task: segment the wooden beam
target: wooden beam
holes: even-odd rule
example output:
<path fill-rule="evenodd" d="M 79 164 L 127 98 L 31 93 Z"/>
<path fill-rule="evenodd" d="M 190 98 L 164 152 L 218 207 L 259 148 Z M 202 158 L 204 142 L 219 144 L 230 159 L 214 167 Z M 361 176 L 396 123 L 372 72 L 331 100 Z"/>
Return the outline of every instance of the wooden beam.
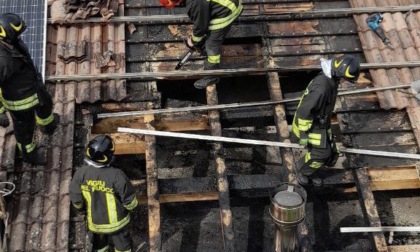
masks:
<path fill-rule="evenodd" d="M 144 116 L 135 115 L 133 116 L 127 116 L 107 118 L 102 119 L 93 126 L 91 130 L 92 134 L 103 134 L 116 133 L 118 127 L 124 127 L 140 129 L 145 129 Z M 201 117 L 202 118 L 187 120 L 188 119 L 168 120 L 166 119 L 162 120 L 156 119 L 153 121 L 153 125 L 156 130 L 176 132 L 183 131 L 200 131 L 209 129 L 209 124 L 207 118 Z"/>
<path fill-rule="evenodd" d="M 149 247 L 150 252 L 161 252 L 161 240 L 160 211 L 160 207 L 158 185 L 158 176 L 156 158 L 156 140 L 154 136 L 145 136 L 146 150 L 145 154 L 146 164 L 147 193 L 148 213 L 149 239 L 150 249 Z M 144 117 L 144 122 L 149 130 L 153 130 L 153 127 L 151 125 L 154 119 L 154 115 L 148 115 Z"/>
<path fill-rule="evenodd" d="M 208 201 L 214 201 L 218 200 L 218 193 L 216 192 L 197 192 L 199 193 L 179 194 L 160 194 L 159 197 L 159 201 L 161 204 L 164 203 L 174 203 L 187 202 Z M 146 204 L 147 202 L 147 196 L 137 195 L 137 198 L 140 204 Z"/>
<path fill-rule="evenodd" d="M 220 209 L 221 223 L 223 236 L 224 246 L 224 250 L 227 252 L 232 252 L 236 251 L 235 246 L 235 241 L 232 223 L 232 213 L 230 205 L 229 183 L 227 179 L 227 174 L 224 156 L 221 154 L 223 149 L 223 144 L 219 142 L 213 144 L 214 157 L 216 165 L 217 183 L 218 194 Z M 222 130 L 220 120 L 220 115 L 218 110 L 212 110 L 208 112 L 209 116 L 211 131 L 212 136 L 222 136 Z M 207 104 L 212 105 L 218 104 L 218 98 L 216 89 L 216 85 L 212 84 L 214 85 L 207 86 L 206 90 Z"/>
<path fill-rule="evenodd" d="M 354 170 L 354 176 L 356 183 L 358 191 L 360 197 L 359 198 L 365 219 L 366 219 L 368 226 L 373 227 L 380 227 L 381 223 L 373 194 L 370 185 L 369 175 L 366 168 L 362 168 L 360 169 Z M 386 252 L 388 251 L 384 234 L 382 233 L 374 233 L 371 234 L 375 251 L 382 252 Z"/>
<path fill-rule="evenodd" d="M 400 245 L 396 246 L 388 246 L 389 252 L 407 252 L 420 251 L 420 245 Z"/>
<path fill-rule="evenodd" d="M 367 174 L 369 177 L 371 182 L 370 186 L 372 191 L 388 191 L 392 190 L 415 189 L 420 189 L 420 181 L 418 173 L 416 166 L 410 166 L 406 167 L 402 167 L 372 168 L 367 168 Z M 343 192 L 357 192 L 356 186 L 351 188 L 346 188 Z"/>

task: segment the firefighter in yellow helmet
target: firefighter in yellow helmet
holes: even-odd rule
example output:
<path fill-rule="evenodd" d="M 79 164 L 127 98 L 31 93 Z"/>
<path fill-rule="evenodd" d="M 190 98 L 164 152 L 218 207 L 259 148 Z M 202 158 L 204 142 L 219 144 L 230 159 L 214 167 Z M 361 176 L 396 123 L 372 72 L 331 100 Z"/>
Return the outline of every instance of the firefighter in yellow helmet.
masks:
<path fill-rule="evenodd" d="M 115 251 L 132 251 L 132 242 L 128 226 L 130 219 L 130 211 L 134 209 L 138 204 L 135 191 L 128 177 L 119 169 L 114 168 L 110 166 L 114 158 L 114 143 L 110 136 L 104 135 L 99 135 L 89 142 L 85 154 L 85 165 L 79 168 L 74 175 L 70 185 L 70 198 L 75 208 L 80 210 L 85 207 L 87 211 L 87 222 L 88 228 L 92 234 L 92 241 L 93 251 L 108 251 L 109 246 L 108 242 L 113 244 Z"/>
<path fill-rule="evenodd" d="M 46 165 L 46 153 L 36 146 L 34 139 L 35 124 L 39 125 L 41 131 L 46 134 L 52 134 L 59 122 L 59 115 L 52 113 L 53 102 L 51 96 L 47 91 L 43 82 L 41 74 L 37 71 L 26 46 L 19 37 L 25 30 L 26 26 L 23 20 L 17 15 L 13 13 L 4 13 L 0 15 L 0 126 L 5 127 L 9 126 L 9 121 L 5 111 L 7 110 L 12 118 L 14 133 L 18 147 L 23 157 L 23 161 L 36 165 Z"/>
<path fill-rule="evenodd" d="M 344 55 L 345 56 L 336 57 L 330 60 L 321 59 L 322 72 L 313 79 L 309 84 L 300 100 L 299 104 L 294 116 L 292 127 L 293 132 L 299 139 L 299 143 L 307 148 L 307 152 L 304 158 L 304 164 L 297 171 L 297 178 L 300 184 L 305 185 L 309 183 L 309 177 L 315 186 L 322 186 L 322 179 L 316 176 L 316 172 L 325 166 L 332 167 L 337 162 L 339 151 L 336 146 L 331 130 L 331 118 L 336 100 L 338 87 L 341 82 L 346 81 L 355 83 L 360 75 L 360 64 L 358 60 L 352 56 Z"/>

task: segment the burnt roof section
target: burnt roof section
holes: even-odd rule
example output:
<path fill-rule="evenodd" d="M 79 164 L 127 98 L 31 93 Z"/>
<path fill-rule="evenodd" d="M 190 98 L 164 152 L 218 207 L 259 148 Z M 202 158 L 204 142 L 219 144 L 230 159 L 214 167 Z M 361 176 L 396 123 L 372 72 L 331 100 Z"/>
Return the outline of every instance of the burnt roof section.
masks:
<path fill-rule="evenodd" d="M 420 26 L 420 11 L 384 13 L 383 27 L 396 49 L 386 48 L 367 27 L 365 21 L 367 14 L 354 15 L 355 25 L 350 14 L 335 18 L 331 16 L 299 19 L 299 12 L 324 9 L 349 7 L 348 1 L 317 1 L 301 3 L 291 3 L 283 2 L 266 4 L 262 2 L 244 1 L 246 5 L 243 17 L 255 17 L 292 11 L 297 12 L 281 20 L 262 22 L 242 22 L 235 25 L 228 39 L 232 42 L 224 47 L 224 67 L 228 68 L 234 66 L 251 67 L 260 66 L 267 57 L 269 64 L 283 66 L 298 66 L 318 65 L 319 57 L 349 52 L 355 53 L 369 62 L 419 61 L 420 46 L 418 30 Z M 11 238 L 10 248 L 14 251 L 68 251 L 70 207 L 68 188 L 72 173 L 73 163 L 75 108 L 77 104 L 104 101 L 120 101 L 127 97 L 126 80 L 97 80 L 95 81 L 67 81 L 48 85 L 55 102 L 54 112 L 60 113 L 62 119 L 58 128 L 52 137 L 45 137 L 37 133 L 38 140 L 48 148 L 48 164 L 44 167 L 33 167 L 22 164 L 19 158 L 15 159 L 15 141 L 11 127 L 0 130 L 0 159 L 2 160 L 0 173 L 1 179 L 15 182 L 17 186 L 15 193 L 8 198 L 8 209 L 11 214 L 9 227 Z M 130 41 L 126 42 L 125 35 L 127 25 L 123 22 L 119 23 L 81 23 L 73 24 L 69 21 L 76 18 L 53 13 L 58 9 L 65 7 L 63 0 L 49 1 L 50 13 L 57 23 L 48 25 L 47 64 L 46 76 L 52 76 L 134 72 L 140 70 L 157 72 L 161 71 L 172 70 L 185 51 L 182 43 L 183 31 L 189 31 L 191 24 L 169 26 L 137 27 L 128 40 L 135 40 L 144 44 L 138 48 L 128 45 L 128 50 L 132 50 L 131 58 L 127 60 L 125 48 Z M 418 108 L 410 106 L 416 102 L 402 94 L 392 91 L 377 93 L 382 108 L 407 108 L 411 124 L 404 119 L 402 130 L 412 130 L 419 143 L 420 114 Z M 420 78 L 418 68 L 399 68 L 370 70 L 375 85 L 383 86 L 409 82 Z M 156 14 L 168 14 L 154 1 L 143 2 L 131 0 L 126 5 L 137 6 L 124 12 L 123 0 L 119 2 L 118 16 L 130 16 Z M 395 6 L 418 4 L 414 1 L 360 1 L 350 1 L 353 7 L 377 6 L 378 2 Z M 191 69 L 198 69 L 202 64 L 203 58 L 195 57 Z M 147 45 L 152 40 L 165 45 Z M 180 7 L 176 12 L 185 13 Z M 68 22 L 65 26 L 59 22 Z"/>

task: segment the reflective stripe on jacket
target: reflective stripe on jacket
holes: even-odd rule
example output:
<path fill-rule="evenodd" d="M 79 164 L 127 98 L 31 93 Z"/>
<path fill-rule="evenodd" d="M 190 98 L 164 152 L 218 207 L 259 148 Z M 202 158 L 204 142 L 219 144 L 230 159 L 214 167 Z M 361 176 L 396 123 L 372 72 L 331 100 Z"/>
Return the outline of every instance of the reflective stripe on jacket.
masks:
<path fill-rule="evenodd" d="M 107 234 L 116 232 L 128 224 L 130 220 L 129 211 L 134 209 L 138 204 L 136 197 L 135 191 L 130 181 L 124 173 L 119 169 L 111 167 L 105 167 L 99 168 L 89 165 L 85 165 L 76 171 L 71 182 L 70 189 L 70 197 L 74 207 L 81 209 L 85 202 L 87 213 L 87 221 L 89 230 L 96 233 L 102 233 Z"/>
<path fill-rule="evenodd" d="M 188 15 L 193 23 L 193 33 L 192 38 L 195 43 L 201 41 L 208 30 L 216 30 L 221 29 L 226 27 L 236 20 L 241 13 L 243 9 L 241 0 L 188 0 L 187 3 Z"/>
<path fill-rule="evenodd" d="M 33 107 L 39 104 L 39 101 L 37 93 L 34 94 L 26 98 L 18 100 L 12 100 L 14 101 L 4 99 L 2 94 L 2 90 L 0 88 L 0 100 L 2 104 L 7 110 L 18 111 L 25 110 Z"/>
<path fill-rule="evenodd" d="M 11 46 L 0 41 L 0 86 L 2 93 L 2 101 L 7 109 L 16 110 L 23 110 L 29 108 L 38 104 L 38 98 L 36 94 L 38 90 L 38 86 L 37 71 L 25 44 L 20 39 L 15 45 Z"/>
<path fill-rule="evenodd" d="M 325 148 L 327 141 L 327 131 L 331 126 L 331 118 L 337 95 L 338 84 L 334 80 L 327 77 L 322 73 L 321 73 L 312 80 L 309 84 L 300 100 L 299 104 L 294 116 L 292 128 L 293 133 L 298 137 L 300 137 L 300 132 L 305 132 L 308 136 L 308 140 L 310 144 L 321 148 Z M 325 120 L 321 124 L 320 116 Z"/>

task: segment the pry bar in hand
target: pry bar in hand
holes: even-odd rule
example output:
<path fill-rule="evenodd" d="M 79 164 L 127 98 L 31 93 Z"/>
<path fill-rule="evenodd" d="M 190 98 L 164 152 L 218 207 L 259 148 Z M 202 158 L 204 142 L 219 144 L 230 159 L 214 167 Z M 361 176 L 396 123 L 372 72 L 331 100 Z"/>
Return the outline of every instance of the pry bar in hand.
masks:
<path fill-rule="evenodd" d="M 176 70 L 180 69 L 189 59 L 192 55 L 194 51 L 193 50 L 189 50 L 186 54 L 176 66 L 175 69 Z"/>

